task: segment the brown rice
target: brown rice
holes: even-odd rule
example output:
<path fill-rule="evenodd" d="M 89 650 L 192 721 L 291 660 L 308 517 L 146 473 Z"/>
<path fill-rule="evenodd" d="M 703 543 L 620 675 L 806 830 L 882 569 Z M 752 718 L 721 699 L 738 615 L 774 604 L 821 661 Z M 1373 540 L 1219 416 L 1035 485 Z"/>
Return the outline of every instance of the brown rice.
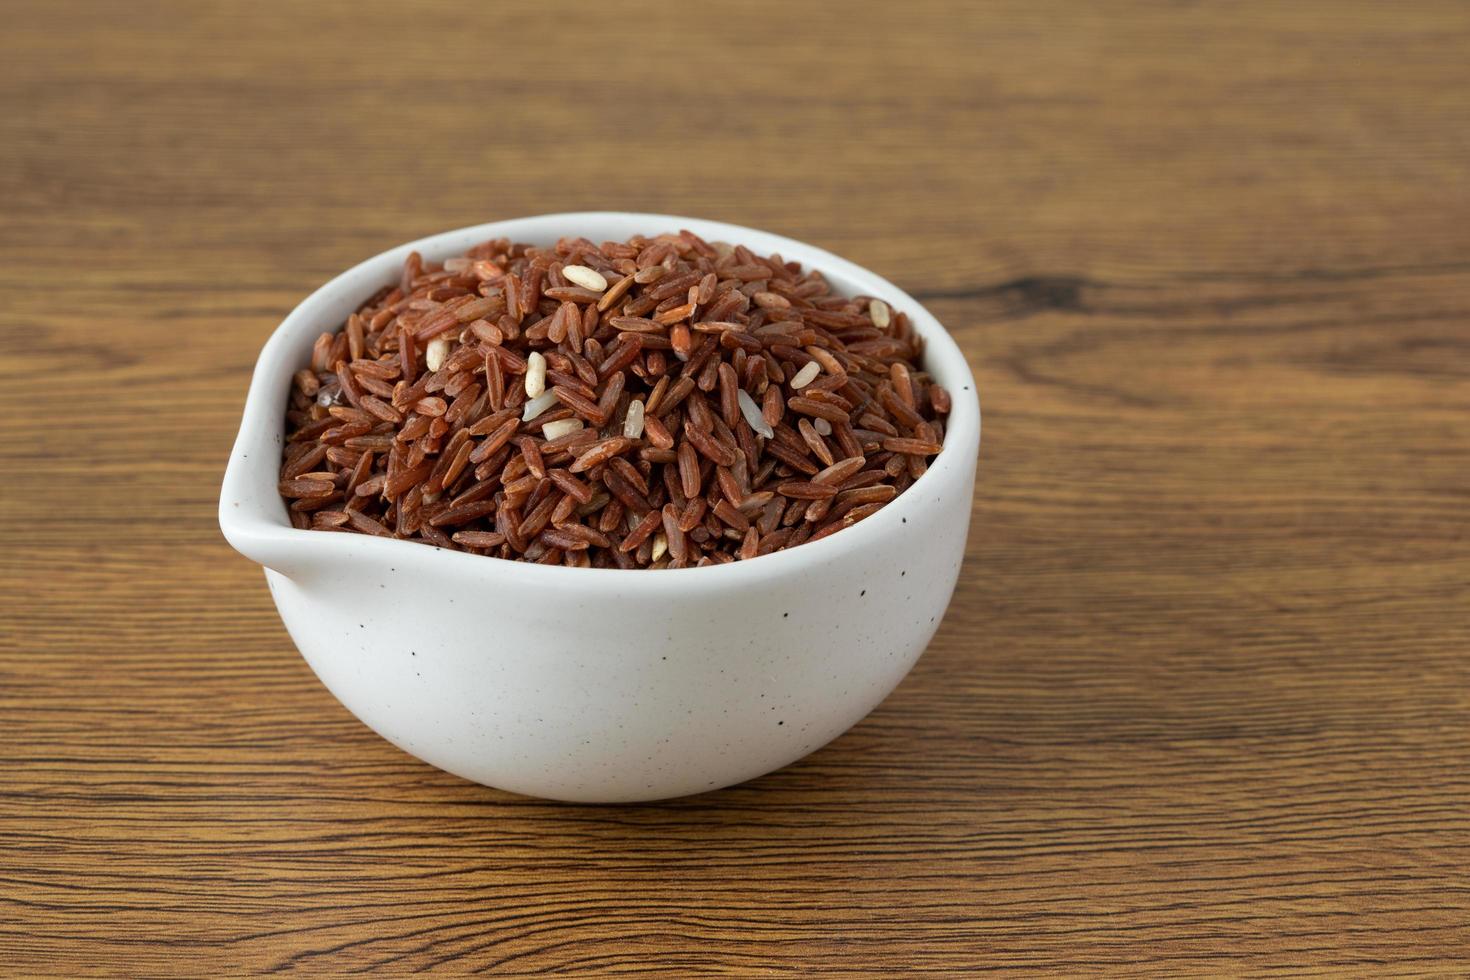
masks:
<path fill-rule="evenodd" d="M 294 527 L 392 537 L 497 557 L 571 566 L 671 568 L 744 560 L 828 536 L 869 516 L 906 490 L 941 450 L 951 398 L 920 366 L 922 343 L 905 315 L 877 298 L 833 296 L 819 271 L 684 232 L 601 244 L 569 237 L 546 249 L 495 239 L 439 265 L 410 254 L 398 282 L 375 293 L 337 330 L 318 337 L 308 365 L 293 376 L 280 488 Z"/>

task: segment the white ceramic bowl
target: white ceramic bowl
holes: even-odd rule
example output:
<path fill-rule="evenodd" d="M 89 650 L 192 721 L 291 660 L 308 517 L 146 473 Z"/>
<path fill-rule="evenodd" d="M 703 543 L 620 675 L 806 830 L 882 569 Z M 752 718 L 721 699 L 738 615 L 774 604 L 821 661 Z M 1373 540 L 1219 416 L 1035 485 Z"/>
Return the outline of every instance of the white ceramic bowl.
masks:
<path fill-rule="evenodd" d="M 931 314 L 891 283 L 824 250 L 744 227 L 675 216 L 611 212 L 544 215 L 450 231 L 388 250 L 329 281 L 288 315 L 260 353 L 222 491 L 219 523 L 232 546 L 262 566 L 284 623 L 307 661 L 332 693 L 363 722 L 407 752 L 462 777 L 518 793 L 570 801 L 614 802 L 676 797 L 734 784 L 782 767 L 818 748 L 859 721 L 898 684 L 928 644 L 950 600 L 964 552 L 980 433 L 979 404 L 965 357 Z M 745 562 L 663 571 L 551 567 L 444 551 L 426 545 L 359 535 L 293 529 L 276 490 L 288 386 L 321 331 L 335 328 L 372 292 L 395 279 L 410 249 L 440 260 L 495 236 L 548 245 L 564 234 L 610 241 L 681 229 L 786 257 L 821 271 L 839 293 L 874 295 L 907 314 L 927 341 L 926 368 L 952 393 L 953 407 L 943 451 L 909 490 L 872 517 L 825 539 Z"/>

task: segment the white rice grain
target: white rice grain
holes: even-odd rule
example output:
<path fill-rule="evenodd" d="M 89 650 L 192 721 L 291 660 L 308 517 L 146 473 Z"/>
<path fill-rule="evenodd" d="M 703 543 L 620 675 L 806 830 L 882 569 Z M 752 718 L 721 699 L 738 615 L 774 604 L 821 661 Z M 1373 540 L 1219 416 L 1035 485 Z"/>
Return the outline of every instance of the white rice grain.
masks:
<path fill-rule="evenodd" d="M 814 430 L 820 435 L 825 437 L 832 434 L 832 427 L 830 421 L 822 418 L 815 418 L 812 423 Z"/>
<path fill-rule="evenodd" d="M 547 423 L 542 426 L 543 437 L 550 441 L 583 429 L 583 423 L 580 419 L 570 418 Z"/>
<path fill-rule="evenodd" d="M 774 437 L 774 432 L 772 428 L 764 419 L 761 409 L 743 388 L 736 388 L 737 399 L 740 410 L 746 422 L 755 433 L 769 439 Z"/>
<path fill-rule="evenodd" d="M 641 437 L 644 427 L 644 416 L 645 408 L 643 400 L 634 400 L 629 404 L 623 427 L 623 434 L 625 438 L 636 439 Z"/>
<path fill-rule="evenodd" d="M 596 271 L 588 267 L 580 265 L 569 265 L 562 268 L 561 273 L 564 278 L 580 287 L 599 292 L 604 291 L 608 285 L 605 277 Z"/>
<path fill-rule="evenodd" d="M 523 422 L 531 421 L 543 413 L 557 403 L 557 398 L 554 392 L 547 391 L 525 402 L 522 418 Z"/>
<path fill-rule="evenodd" d="M 881 329 L 885 329 L 889 327 L 891 320 L 891 312 L 889 307 L 883 300 L 874 299 L 869 302 L 869 315 L 875 326 Z"/>
<path fill-rule="evenodd" d="M 437 372 L 441 367 L 449 354 L 450 341 L 447 337 L 441 336 L 435 338 L 428 343 L 425 352 L 425 365 L 430 372 Z"/>
<path fill-rule="evenodd" d="M 805 387 L 815 380 L 821 370 L 820 364 L 813 359 L 805 365 L 791 378 L 790 385 L 792 389 L 799 390 Z"/>
<path fill-rule="evenodd" d="M 531 398 L 539 397 L 546 391 L 545 382 L 547 367 L 547 363 L 543 355 L 539 351 L 534 351 L 529 354 L 527 361 L 527 369 L 524 382 L 526 394 Z"/>

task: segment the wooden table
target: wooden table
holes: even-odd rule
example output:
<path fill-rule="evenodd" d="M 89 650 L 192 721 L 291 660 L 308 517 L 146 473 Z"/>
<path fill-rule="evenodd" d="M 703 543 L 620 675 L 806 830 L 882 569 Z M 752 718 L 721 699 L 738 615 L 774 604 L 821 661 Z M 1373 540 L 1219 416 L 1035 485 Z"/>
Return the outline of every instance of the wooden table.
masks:
<path fill-rule="evenodd" d="M 265 970 L 707 975 L 1246 974 L 1470 973 L 1470 13 L 1464 4 L 1032 5 L 733 6 L 720 13 L 662 5 L 143 4 L 59 4 L 9 4 L 0 38 L 0 340 L 0 974 L 234 975 Z M 890 276 L 928 304 L 964 344 L 980 382 L 987 421 L 967 564 L 949 616 L 918 668 L 864 724 L 794 767 L 734 789 L 661 805 L 601 808 L 546 804 L 470 785 L 409 758 L 358 724 L 315 680 L 280 626 L 257 568 L 227 549 L 214 522 L 217 487 L 257 348 L 289 307 L 339 269 L 409 237 L 499 217 L 595 207 L 687 213 L 764 227 L 825 246 Z"/>

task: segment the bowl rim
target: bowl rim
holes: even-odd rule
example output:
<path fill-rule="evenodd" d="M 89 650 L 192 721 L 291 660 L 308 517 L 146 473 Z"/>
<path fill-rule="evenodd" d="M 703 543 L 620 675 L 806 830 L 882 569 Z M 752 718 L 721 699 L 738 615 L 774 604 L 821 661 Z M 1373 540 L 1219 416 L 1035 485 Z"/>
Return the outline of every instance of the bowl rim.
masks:
<path fill-rule="evenodd" d="M 965 477 L 978 456 L 981 422 L 978 389 L 966 359 L 951 335 L 921 303 L 885 278 L 821 248 L 769 232 L 723 222 L 666 214 L 608 211 L 552 213 L 467 226 L 430 235 L 386 249 L 331 278 L 295 306 L 274 330 L 258 355 L 221 489 L 218 520 L 225 537 L 237 551 L 269 567 L 334 564 L 332 558 L 407 563 L 429 559 L 460 576 L 514 576 L 527 585 L 569 586 L 615 594 L 669 588 L 721 590 L 755 580 L 782 577 L 821 566 L 841 553 L 870 545 L 916 512 L 928 495 L 912 491 Z M 270 392 L 283 373 L 288 379 L 300 366 L 286 360 L 294 336 L 339 327 L 323 323 L 320 308 L 338 300 L 341 289 L 362 279 L 389 280 L 411 250 L 432 257 L 449 256 L 470 242 L 503 237 L 540 244 L 564 235 L 586 234 L 585 224 L 637 224 L 629 233 L 652 235 L 686 228 L 708 240 L 733 240 L 766 254 L 776 253 L 852 285 L 857 294 L 877 297 L 909 315 L 913 327 L 925 340 L 924 366 L 944 382 L 953 402 L 942 451 L 909 489 L 867 519 L 825 538 L 744 561 L 668 570 L 668 574 L 630 574 L 653 571 L 552 566 L 452 551 L 422 543 L 355 534 L 328 533 L 292 527 L 277 491 L 283 413 Z"/>

